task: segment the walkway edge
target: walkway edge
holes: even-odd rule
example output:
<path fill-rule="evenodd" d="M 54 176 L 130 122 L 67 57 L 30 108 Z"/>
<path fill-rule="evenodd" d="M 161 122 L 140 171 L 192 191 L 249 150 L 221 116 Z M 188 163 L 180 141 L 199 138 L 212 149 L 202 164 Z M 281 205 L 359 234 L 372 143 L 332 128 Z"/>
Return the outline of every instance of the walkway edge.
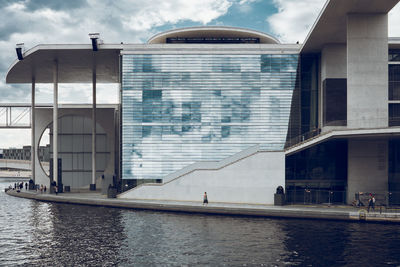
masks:
<path fill-rule="evenodd" d="M 303 219 L 317 219 L 330 220 L 353 221 L 380 222 L 391 222 L 400 223 L 400 214 L 380 213 L 363 213 L 361 217 L 359 212 L 344 210 L 328 210 L 315 209 L 306 207 L 302 208 L 291 208 L 288 206 L 279 208 L 271 206 L 260 206 L 260 208 L 234 207 L 225 207 L 209 205 L 210 206 L 192 205 L 186 203 L 178 204 L 171 204 L 149 203 L 132 200 L 109 199 L 86 198 L 82 197 L 44 194 L 39 194 L 24 192 L 17 192 L 13 190 L 5 192 L 11 196 L 32 199 L 40 201 L 84 205 L 108 207 L 134 209 L 160 211 L 164 211 L 222 215 L 247 216 L 264 217 L 290 218 Z"/>

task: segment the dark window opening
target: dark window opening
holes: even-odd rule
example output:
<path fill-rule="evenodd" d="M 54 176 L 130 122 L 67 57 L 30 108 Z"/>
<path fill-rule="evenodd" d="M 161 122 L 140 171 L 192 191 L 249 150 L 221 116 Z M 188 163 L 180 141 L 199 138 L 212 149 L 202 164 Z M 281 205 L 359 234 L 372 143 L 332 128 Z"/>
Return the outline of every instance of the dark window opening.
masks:
<path fill-rule="evenodd" d="M 347 79 L 325 79 L 323 82 L 323 107 L 324 111 L 323 116 L 323 120 L 324 126 L 345 126 L 347 118 Z"/>
<path fill-rule="evenodd" d="M 400 104 L 389 104 L 389 127 L 394 126 L 400 126 Z"/>

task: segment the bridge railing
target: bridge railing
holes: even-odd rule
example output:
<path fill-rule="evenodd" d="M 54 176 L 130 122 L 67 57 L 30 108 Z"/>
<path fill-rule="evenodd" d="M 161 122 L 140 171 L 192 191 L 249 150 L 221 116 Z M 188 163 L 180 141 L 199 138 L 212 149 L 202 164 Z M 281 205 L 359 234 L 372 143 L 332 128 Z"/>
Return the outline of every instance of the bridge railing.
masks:
<path fill-rule="evenodd" d="M 31 126 L 31 106 L 26 104 L 12 104 L 8 105 L 4 104 L 0 104 L 0 128 L 30 128 Z"/>

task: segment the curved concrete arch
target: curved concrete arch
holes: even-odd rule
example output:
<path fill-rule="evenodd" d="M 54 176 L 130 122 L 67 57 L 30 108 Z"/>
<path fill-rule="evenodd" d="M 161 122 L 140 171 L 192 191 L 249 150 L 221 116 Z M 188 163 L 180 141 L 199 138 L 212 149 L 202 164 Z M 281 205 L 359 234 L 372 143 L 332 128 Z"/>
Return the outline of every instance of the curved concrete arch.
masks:
<path fill-rule="evenodd" d="M 167 31 L 159 33 L 150 38 L 147 43 L 150 44 L 161 44 L 166 43 L 166 38 L 189 38 L 200 37 L 204 38 L 207 37 L 211 38 L 216 37 L 221 37 L 219 38 L 227 37 L 246 38 L 244 37 L 259 38 L 261 44 L 280 44 L 280 41 L 276 38 L 268 34 L 261 32 L 253 30 L 242 28 L 235 27 L 217 26 L 204 26 L 202 27 L 193 27 L 181 28 Z"/>
<path fill-rule="evenodd" d="M 104 170 L 104 176 L 113 176 L 115 168 L 114 164 L 115 150 L 115 146 L 114 142 L 115 136 L 115 131 L 114 124 L 109 121 L 114 121 L 114 112 L 110 112 L 110 109 L 97 109 L 98 116 L 97 121 L 97 125 L 101 127 L 107 137 L 107 144 L 109 153 L 109 157 Z M 40 141 L 45 130 L 53 123 L 52 110 L 51 108 L 39 108 L 36 110 L 35 145 L 37 149 L 40 145 Z M 64 108 L 66 109 L 59 108 L 59 115 L 58 119 L 68 116 L 77 116 L 91 119 L 91 109 L 77 108 Z M 48 187 L 50 186 L 50 180 L 48 175 L 47 175 L 42 167 L 38 155 L 35 159 L 36 173 L 36 184 L 42 184 Z M 96 183 L 98 188 L 102 188 L 102 179 L 97 176 Z M 108 185 L 109 181 L 105 184 Z"/>
<path fill-rule="evenodd" d="M 40 156 L 39 158 L 39 151 L 40 143 L 45 132 L 48 127 L 46 127 L 42 132 L 38 140 L 40 141 L 37 144 L 35 143 L 36 150 L 35 148 L 36 154 L 36 158 L 34 159 L 38 159 L 40 168 L 41 168 L 41 171 L 46 174 L 48 178 L 50 178 L 49 175 L 48 175 L 43 167 L 43 163 L 39 160 Z"/>

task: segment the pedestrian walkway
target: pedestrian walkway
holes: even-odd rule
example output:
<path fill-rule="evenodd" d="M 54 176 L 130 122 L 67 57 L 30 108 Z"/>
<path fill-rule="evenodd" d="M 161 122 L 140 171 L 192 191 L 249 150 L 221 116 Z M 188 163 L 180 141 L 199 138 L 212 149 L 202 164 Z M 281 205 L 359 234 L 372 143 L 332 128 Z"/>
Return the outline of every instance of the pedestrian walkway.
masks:
<path fill-rule="evenodd" d="M 360 209 L 350 206 L 339 206 L 317 205 L 308 206 L 302 205 L 290 205 L 282 206 L 262 205 L 239 203 L 213 203 L 212 201 L 207 205 L 203 205 L 201 199 L 197 202 L 175 201 L 145 200 L 109 198 L 99 192 L 63 193 L 57 195 L 32 191 L 24 191 L 8 190 L 7 194 L 11 196 L 33 199 L 41 201 L 75 204 L 98 206 L 135 209 L 195 213 L 229 215 L 292 218 L 342 220 L 354 221 L 395 222 L 400 223 L 400 212 L 383 212 L 378 209 L 369 213 L 364 209 Z"/>

